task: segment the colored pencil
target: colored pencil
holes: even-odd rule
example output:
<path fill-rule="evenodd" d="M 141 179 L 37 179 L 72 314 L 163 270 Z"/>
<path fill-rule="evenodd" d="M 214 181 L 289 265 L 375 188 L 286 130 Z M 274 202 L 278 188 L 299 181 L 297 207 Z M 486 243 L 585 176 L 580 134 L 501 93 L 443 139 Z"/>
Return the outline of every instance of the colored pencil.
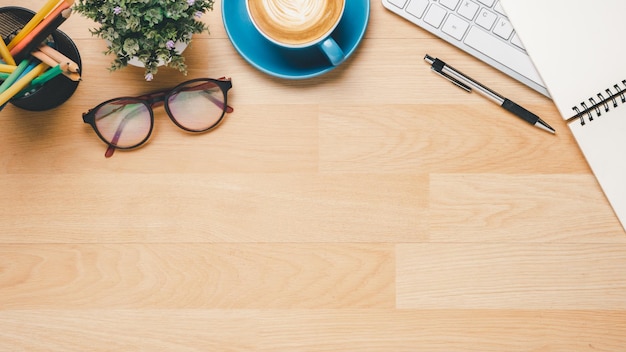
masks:
<path fill-rule="evenodd" d="M 44 63 L 40 63 L 33 69 L 18 80 L 13 83 L 9 88 L 5 90 L 0 93 L 0 105 L 4 105 L 6 103 L 23 89 L 36 77 L 44 72 L 49 66 Z"/>
<path fill-rule="evenodd" d="M 70 62 L 59 62 L 42 52 L 38 50 L 32 52 L 31 55 L 36 58 L 52 67 L 54 67 L 60 64 L 64 67 L 63 75 L 70 79 L 74 81 L 80 81 L 81 77 L 79 73 L 74 72 L 70 72 L 69 68 Z"/>
<path fill-rule="evenodd" d="M 38 62 L 29 62 L 29 64 L 27 66 L 20 74 L 17 78 L 16 82 L 18 81 L 25 76 L 32 70 L 37 66 Z M 2 105 L 0 105 L 0 110 L 1 112 L 4 108 L 8 103 L 9 102 L 6 102 Z"/>
<path fill-rule="evenodd" d="M 60 64 L 49 69 L 37 77 L 31 82 L 31 86 L 38 86 L 42 85 L 46 83 L 52 79 L 60 75 L 64 72 L 66 72 L 66 64 Z"/>
<path fill-rule="evenodd" d="M 42 44 L 37 48 L 41 51 L 58 62 L 65 62 L 69 63 L 69 68 L 67 69 L 71 72 L 79 73 L 80 71 L 79 66 L 72 60 L 66 56 L 55 49 L 46 44 Z"/>
<path fill-rule="evenodd" d="M 59 0 L 49 0 L 44 5 L 31 19 L 20 31 L 11 41 L 7 46 L 10 51 L 14 47 L 25 37 L 46 17 L 60 2 Z"/>
<path fill-rule="evenodd" d="M 0 36 L 0 55 L 6 64 L 12 65 L 16 65 L 16 63 L 13 57 L 10 53 L 10 52 L 3 39 Z"/>
<path fill-rule="evenodd" d="M 32 80 L 32 82 L 24 89 L 17 94 L 14 98 L 19 98 L 24 96 L 31 92 L 35 91 L 48 82 L 61 74 L 66 71 L 66 64 L 59 64 L 47 70 Z"/>
<path fill-rule="evenodd" d="M 63 72 L 62 74 L 66 77 L 73 81 L 81 81 L 82 79 L 80 74 L 72 72 Z"/>
<path fill-rule="evenodd" d="M 10 50 L 10 54 L 17 60 L 19 61 L 24 58 L 59 27 L 72 13 L 72 9 L 65 3 L 60 5 L 15 46 Z"/>
<path fill-rule="evenodd" d="M 0 93 L 1 93 L 8 89 L 12 86 L 14 82 L 16 82 L 22 73 L 28 66 L 31 62 L 28 60 L 23 60 L 17 67 L 10 75 L 1 85 L 0 83 Z"/>
<path fill-rule="evenodd" d="M 0 64 L 0 72 L 8 73 L 12 73 L 17 67 L 16 65 Z"/>
<path fill-rule="evenodd" d="M 36 58 L 42 62 L 44 62 L 50 66 L 53 67 L 61 63 L 42 52 L 38 50 L 35 51 L 31 52 L 31 55 Z"/>

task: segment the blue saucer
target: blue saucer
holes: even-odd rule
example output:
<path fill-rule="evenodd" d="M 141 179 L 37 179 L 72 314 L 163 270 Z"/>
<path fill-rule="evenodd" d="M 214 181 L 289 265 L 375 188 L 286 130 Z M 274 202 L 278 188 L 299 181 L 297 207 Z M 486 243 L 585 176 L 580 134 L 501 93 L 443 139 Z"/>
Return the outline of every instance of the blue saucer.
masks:
<path fill-rule="evenodd" d="M 304 79 L 314 77 L 325 73 L 335 68 L 317 46 L 296 50 L 284 49 L 272 43 L 260 34 L 248 17 L 246 7 L 245 0 L 228 0 L 222 2 L 222 13 L 225 29 L 233 45 L 242 57 L 259 70 L 273 76 L 289 79 Z M 332 36 L 348 57 L 356 50 L 364 35 L 368 24 L 370 9 L 370 0 L 347 0 L 345 11 L 341 20 Z"/>

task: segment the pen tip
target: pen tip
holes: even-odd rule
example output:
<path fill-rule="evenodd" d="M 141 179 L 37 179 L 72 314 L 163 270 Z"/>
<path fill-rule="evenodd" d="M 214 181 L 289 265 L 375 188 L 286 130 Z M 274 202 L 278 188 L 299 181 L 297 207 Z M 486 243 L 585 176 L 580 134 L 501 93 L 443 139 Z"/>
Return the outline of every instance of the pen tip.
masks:
<path fill-rule="evenodd" d="M 538 119 L 535 125 L 535 126 L 540 128 L 544 130 L 553 134 L 557 134 L 556 133 L 555 129 L 542 120 L 540 119 Z"/>

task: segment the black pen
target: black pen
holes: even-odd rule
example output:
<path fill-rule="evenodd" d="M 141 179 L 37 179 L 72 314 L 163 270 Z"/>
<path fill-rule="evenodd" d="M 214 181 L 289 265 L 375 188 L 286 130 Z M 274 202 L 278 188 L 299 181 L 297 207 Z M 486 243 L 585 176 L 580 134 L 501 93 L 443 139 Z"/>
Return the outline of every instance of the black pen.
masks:
<path fill-rule="evenodd" d="M 540 118 L 536 115 L 508 99 L 504 97 L 464 74 L 436 58 L 427 55 L 423 58 L 427 63 L 431 64 L 431 69 L 436 73 L 449 80 L 454 84 L 468 92 L 475 90 L 482 94 L 502 107 L 506 110 L 514 114 L 534 126 L 554 134 L 555 130 Z"/>

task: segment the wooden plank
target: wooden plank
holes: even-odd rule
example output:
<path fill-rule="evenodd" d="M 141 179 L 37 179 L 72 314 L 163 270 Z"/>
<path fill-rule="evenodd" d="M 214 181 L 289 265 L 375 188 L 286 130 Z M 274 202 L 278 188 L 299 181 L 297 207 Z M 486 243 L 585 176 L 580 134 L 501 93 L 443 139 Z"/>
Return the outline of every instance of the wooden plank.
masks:
<path fill-rule="evenodd" d="M 559 243 L 523 244 L 477 243 L 433 244 L 401 244 L 397 246 L 397 307 L 409 309 L 505 309 L 622 310 L 626 309 L 626 274 L 623 269 L 626 264 L 626 246 L 613 244 L 571 244 Z"/>
<path fill-rule="evenodd" d="M 392 308 L 395 301 L 393 247 L 380 245 L 320 244 L 255 244 L 153 244 L 145 245 L 130 244 L 122 245 L 0 245 L 0 307 L 5 310 L 90 309 L 189 309 L 193 308 L 240 309 L 353 308 Z"/>
<path fill-rule="evenodd" d="M 307 310 L 106 310 L 28 311 L 0 311 L 0 348 L 28 352 L 59 351 L 76 352 L 88 350 L 93 352 L 116 351 L 205 351 L 316 352 L 335 351 L 412 352 L 418 350 L 445 352 L 452 350 L 474 352 L 566 351 L 571 352 L 620 351 L 626 343 L 626 314 L 622 311 L 551 311 L 516 310 L 510 311 L 476 310 L 463 311 L 441 310 Z"/>

